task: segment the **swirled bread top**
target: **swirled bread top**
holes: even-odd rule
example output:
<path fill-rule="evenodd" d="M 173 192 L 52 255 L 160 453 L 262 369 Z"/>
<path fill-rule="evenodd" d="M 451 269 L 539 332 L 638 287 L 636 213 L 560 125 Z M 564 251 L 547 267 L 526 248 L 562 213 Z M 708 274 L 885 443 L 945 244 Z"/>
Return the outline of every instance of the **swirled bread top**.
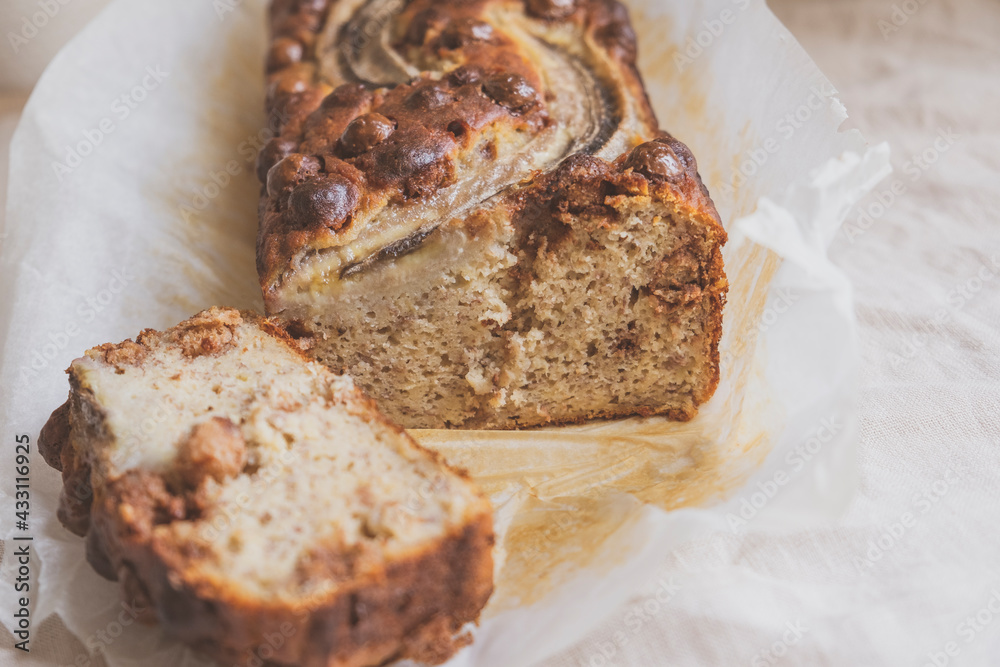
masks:
<path fill-rule="evenodd" d="M 257 261 L 264 295 L 279 288 L 286 273 L 298 270 L 322 254 L 325 280 L 335 280 L 385 249 L 404 248 L 443 221 L 455 219 L 551 170 L 570 155 L 583 154 L 614 164 L 614 169 L 658 181 L 682 182 L 697 206 L 711 207 L 689 150 L 659 131 L 635 65 L 636 42 L 625 8 L 613 0 L 412 0 L 274 0 L 270 16 L 273 38 L 267 61 L 267 106 L 274 136 L 258 159 L 258 175 L 264 185 L 260 210 Z"/>

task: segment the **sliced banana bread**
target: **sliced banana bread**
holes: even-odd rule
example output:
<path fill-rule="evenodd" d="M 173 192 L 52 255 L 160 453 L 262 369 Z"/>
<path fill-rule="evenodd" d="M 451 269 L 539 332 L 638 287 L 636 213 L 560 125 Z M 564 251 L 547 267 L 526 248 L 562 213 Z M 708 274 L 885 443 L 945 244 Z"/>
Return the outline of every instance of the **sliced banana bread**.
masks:
<path fill-rule="evenodd" d="M 462 626 L 476 620 L 492 589 L 492 516 L 489 504 L 469 481 L 386 419 L 352 381 L 306 359 L 283 330 L 258 316 L 229 309 L 210 309 L 164 332 L 145 330 L 134 341 L 98 346 L 70 366 L 70 400 L 53 414 L 40 437 L 40 449 L 48 462 L 63 472 L 64 484 L 59 515 L 66 528 L 87 538 L 87 559 L 103 576 L 120 581 L 126 597 L 167 632 L 224 664 L 246 664 L 253 656 L 269 665 L 364 667 L 404 656 L 433 664 L 445 660 L 463 642 Z"/>
<path fill-rule="evenodd" d="M 260 154 L 257 173 L 263 183 L 256 261 L 267 311 L 314 340 L 316 357 L 335 369 L 346 368 L 390 417 L 406 427 L 514 428 L 638 414 L 690 419 L 715 390 L 720 376 L 718 348 L 727 285 L 721 251 L 727 237 L 688 146 L 660 130 L 636 67 L 636 41 L 625 6 L 613 0 L 411 0 L 273 0 L 270 14 L 273 38 L 268 58 L 267 104 L 276 136 Z"/>

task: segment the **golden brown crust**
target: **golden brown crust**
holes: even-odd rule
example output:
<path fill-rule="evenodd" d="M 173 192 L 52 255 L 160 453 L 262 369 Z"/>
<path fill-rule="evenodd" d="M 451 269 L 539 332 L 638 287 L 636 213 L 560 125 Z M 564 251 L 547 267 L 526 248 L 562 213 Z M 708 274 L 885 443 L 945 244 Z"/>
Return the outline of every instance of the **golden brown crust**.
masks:
<path fill-rule="evenodd" d="M 93 493 L 91 485 L 91 467 L 87 458 L 78 451 L 72 440 L 72 416 L 74 392 L 71 387 L 70 397 L 65 403 L 54 411 L 40 434 L 39 447 L 47 463 L 62 472 L 63 486 L 57 511 L 57 516 L 62 524 L 73 533 L 80 536 L 86 535 L 90 525 L 90 514 Z"/>
<path fill-rule="evenodd" d="M 339 37 L 341 75 L 348 81 L 333 89 L 322 73 L 320 35 L 329 17 L 345 0 L 273 0 L 270 15 L 273 42 L 267 59 L 268 83 L 267 108 L 277 135 L 261 152 L 257 174 L 263 185 L 257 251 L 258 272 L 265 291 L 271 288 L 298 254 L 315 242 L 327 248 L 348 242 L 356 220 L 370 217 L 386 206 L 403 207 L 425 199 L 455 182 L 457 165 L 462 164 L 488 130 L 535 135 L 549 126 L 553 92 L 545 89 L 541 71 L 514 36 L 489 22 L 497 8 L 517 8 L 545 29 L 569 24 L 613 62 L 614 74 L 600 73 L 596 77 L 612 76 L 636 103 L 640 134 L 655 136 L 656 121 L 637 70 L 635 37 L 626 9 L 616 0 L 530 0 L 524 4 L 500 0 L 447 1 L 413 0 L 395 17 L 391 2 L 370 20 L 344 26 Z M 361 82 L 345 56 L 379 38 L 365 32 L 386 22 L 390 23 L 392 49 L 421 70 L 420 62 L 449 63 L 440 77 L 426 71 L 404 83 Z M 602 122 L 613 124 L 621 115 L 612 109 Z M 608 91 L 602 104 L 611 104 L 615 94 Z M 358 14 L 379 2 L 359 4 Z"/>
<path fill-rule="evenodd" d="M 187 559 L 197 555 L 183 552 L 154 532 L 156 526 L 192 518 L 190 504 L 183 495 L 174 494 L 162 476 L 146 471 L 131 471 L 109 484 L 94 506 L 93 521 L 101 548 L 96 559 L 88 548 L 88 559 L 98 572 L 125 573 L 129 592 L 147 604 L 167 632 L 226 665 L 244 660 L 259 647 L 261 634 L 287 626 L 288 643 L 276 652 L 273 664 L 371 666 L 395 659 L 412 658 L 436 665 L 450 657 L 466 640 L 459 634 L 465 624 L 475 622 L 492 592 L 492 518 L 488 512 L 478 515 L 458 533 L 449 535 L 420 552 L 376 568 L 360 554 L 349 556 L 334 550 L 317 553 L 315 567 L 302 575 L 329 577 L 351 583 L 321 598 L 302 603 L 257 605 L 237 589 L 219 587 L 183 576 Z"/>
<path fill-rule="evenodd" d="M 146 349 L 144 345 L 130 340 L 127 340 L 117 344 L 105 344 L 95 347 L 93 352 L 98 353 L 102 356 L 105 363 L 118 367 L 141 364 L 145 356 Z"/>
<path fill-rule="evenodd" d="M 471 510 L 464 526 L 417 551 L 388 561 L 362 550 L 345 552 L 339 544 L 318 548 L 303 564 L 302 577 L 336 580 L 341 584 L 311 597 L 264 601 L 244 591 L 237 582 L 205 579 L 189 566 L 202 556 L 198 542 L 176 542 L 164 527 L 197 520 L 206 507 L 206 486 L 240 473 L 247 461 L 245 444 L 238 429 L 228 419 L 214 418 L 196 425 L 179 447 L 177 460 L 163 473 L 136 467 L 113 477 L 100 476 L 87 458 L 102 439 L 109 439 L 102 411 L 74 366 L 70 368 L 71 399 L 53 413 L 40 438 L 47 462 L 61 465 L 64 481 L 59 517 L 65 527 L 87 539 L 87 558 L 96 571 L 108 579 L 120 581 L 125 599 L 141 611 L 142 620 L 161 623 L 166 631 L 224 664 L 242 664 L 253 657 L 268 665 L 343 666 L 366 667 L 399 658 L 413 658 L 435 663 L 444 661 L 467 640 L 459 634 L 466 623 L 475 622 L 492 591 L 492 514 L 485 500 Z M 89 350 L 88 357 L 116 368 L 144 363 L 155 344 L 175 345 L 188 357 L 215 353 L 234 342 L 234 326 L 251 321 L 307 361 L 299 345 L 282 327 L 254 313 L 212 308 L 163 333 L 147 329 L 135 340 Z M 443 470 L 448 466 L 437 454 L 421 448 L 402 430 L 379 413 L 372 399 L 352 388 L 335 398 L 354 415 L 387 425 L 417 449 L 427 452 Z M 280 637 L 280 642 L 266 643 L 268 637 Z"/>
<path fill-rule="evenodd" d="M 191 358 L 211 354 L 220 354 L 232 346 L 235 336 L 234 329 L 244 321 L 239 312 L 234 310 L 216 308 L 196 315 L 169 331 L 169 339 L 180 346 L 184 356 Z"/>
<path fill-rule="evenodd" d="M 170 545 L 149 537 L 149 523 L 102 524 L 113 532 L 109 539 L 120 545 L 120 572 L 128 573 L 131 589 L 150 605 L 160 623 L 171 634 L 224 664 L 238 664 L 260 648 L 261 638 L 282 629 L 286 641 L 266 664 L 371 666 L 406 657 L 435 665 L 447 659 L 467 640 L 459 634 L 466 623 L 475 622 L 492 591 L 492 519 L 483 514 L 459 533 L 449 535 L 423 552 L 393 562 L 385 569 L 368 572 L 345 588 L 304 605 L 251 605 L 235 590 L 209 590 L 175 576 L 185 554 L 177 554 Z M 164 511 L 166 500 L 130 492 L 139 485 L 156 484 L 155 479 L 127 479 L 127 488 L 117 488 L 114 497 L 122 497 L 126 503 L 151 502 L 155 506 L 126 513 L 148 522 Z M 110 502 L 96 516 L 104 520 L 116 513 Z"/>
<path fill-rule="evenodd" d="M 519 248 L 538 241 L 524 234 L 541 234 L 549 239 L 562 223 L 555 222 L 555 218 L 570 219 L 563 214 L 582 215 L 598 215 L 613 219 L 619 217 L 613 205 L 619 197 L 650 197 L 654 200 L 678 205 L 686 214 L 696 217 L 710 239 L 721 247 L 728 239 L 717 212 L 697 170 L 697 162 L 687 147 L 668 134 L 640 145 L 612 162 L 580 153 L 567 159 L 556 169 L 535 179 L 528 185 L 518 190 L 512 205 L 516 224 L 522 231 Z M 710 273 L 701 279 L 704 284 L 724 277 L 720 255 L 719 262 L 713 264 Z"/>

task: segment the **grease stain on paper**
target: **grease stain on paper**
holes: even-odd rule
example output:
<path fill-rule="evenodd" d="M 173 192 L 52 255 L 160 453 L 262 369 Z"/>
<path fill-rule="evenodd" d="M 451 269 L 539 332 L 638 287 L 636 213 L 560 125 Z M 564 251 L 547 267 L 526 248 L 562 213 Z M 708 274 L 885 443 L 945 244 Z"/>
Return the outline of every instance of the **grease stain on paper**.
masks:
<path fill-rule="evenodd" d="M 774 441 L 767 427 L 782 423 L 765 397 L 762 354 L 755 354 L 769 285 L 781 262 L 776 253 L 742 239 L 733 239 L 724 253 L 730 288 L 720 352 L 722 381 L 716 395 L 690 423 L 669 422 L 661 418 L 636 419 L 516 432 L 415 431 L 414 435 L 425 445 L 441 452 L 453 464 L 466 468 L 497 507 L 498 563 L 495 592 L 483 617 L 536 602 L 584 571 L 597 575 L 624 561 L 628 553 L 604 549 L 637 520 L 645 503 L 666 511 L 716 504 L 741 485 L 769 453 Z M 672 40 L 640 35 L 644 79 L 656 82 L 661 103 L 665 89 L 676 106 L 657 105 L 661 124 L 684 142 L 685 136 L 702 137 L 702 143 L 695 147 L 703 177 L 713 189 L 727 229 L 735 218 L 752 213 L 759 195 L 751 187 L 728 189 L 744 154 L 757 140 L 748 127 L 736 137 L 736 145 L 724 145 L 726 119 L 707 103 L 710 82 L 693 69 L 681 73 L 673 63 L 678 47 Z M 662 35 L 667 17 L 649 20 L 633 8 L 634 26 L 653 26 Z"/>

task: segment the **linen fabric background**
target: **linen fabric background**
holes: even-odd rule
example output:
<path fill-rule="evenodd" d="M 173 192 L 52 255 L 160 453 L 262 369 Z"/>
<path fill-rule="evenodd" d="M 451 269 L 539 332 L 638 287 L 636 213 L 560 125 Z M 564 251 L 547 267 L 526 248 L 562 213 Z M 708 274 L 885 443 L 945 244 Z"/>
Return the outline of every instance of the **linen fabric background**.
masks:
<path fill-rule="evenodd" d="M 769 3 L 837 87 L 855 125 L 871 142 L 890 141 L 896 171 L 847 219 L 831 253 L 853 282 L 862 344 L 860 489 L 848 513 L 835 525 L 787 534 L 719 534 L 663 555 L 662 575 L 576 647 L 543 663 L 545 667 L 760 665 L 1000 665 L 1000 582 L 1000 384 L 1000 4 L 995 0 L 773 0 Z M 14 0 L 0 10 L 0 202 L 6 199 L 7 147 L 30 84 L 61 43 L 104 5 L 104 0 L 57 0 L 61 8 L 16 53 L 9 39 L 39 7 L 37 2 Z M 0 630 L 0 665 L 99 665 L 54 617 L 35 627 L 30 655 L 14 650 L 7 630 Z"/>

